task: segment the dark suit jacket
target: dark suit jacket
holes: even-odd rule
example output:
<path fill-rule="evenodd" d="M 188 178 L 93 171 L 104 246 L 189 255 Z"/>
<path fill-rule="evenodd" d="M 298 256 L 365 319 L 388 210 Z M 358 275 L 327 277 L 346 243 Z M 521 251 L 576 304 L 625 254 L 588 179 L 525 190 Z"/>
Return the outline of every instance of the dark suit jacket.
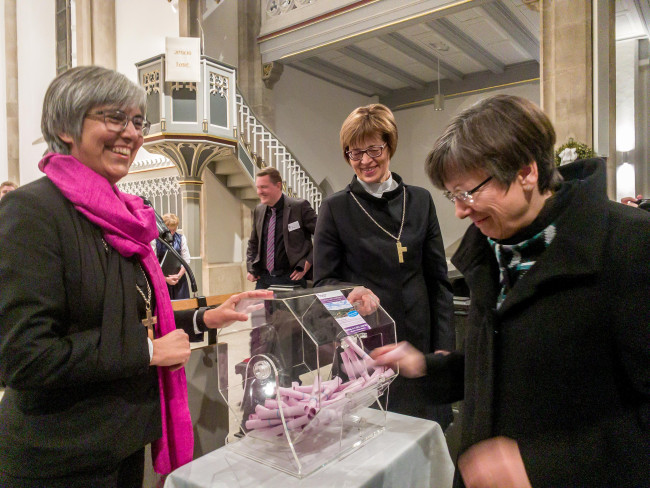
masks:
<path fill-rule="evenodd" d="M 606 199 L 598 171 L 584 181 L 564 183 L 571 186 L 570 200 L 556 221 L 557 235 L 527 274 L 518 280 L 497 311 L 495 307 L 500 288 L 498 264 L 485 236 L 472 224 L 452 261 L 463 274 L 472 292 L 464 355 L 457 351 L 443 358 L 426 358 L 431 401 L 458 400 L 464 394 L 461 452 L 480 441 L 495 436 L 507 436 L 517 441 L 529 479 L 534 487 L 581 486 L 648 486 L 650 471 L 647 461 L 650 443 L 650 305 L 650 214 Z"/>
<path fill-rule="evenodd" d="M 313 265 L 313 251 L 312 236 L 315 231 L 317 216 L 310 203 L 303 199 L 296 199 L 284 195 L 283 220 L 283 239 L 284 245 L 291 269 L 304 268 L 305 260 Z M 261 249 L 264 218 L 268 205 L 260 204 L 254 209 L 253 227 L 247 250 L 247 271 L 258 277 L 262 271 L 259 265 L 261 256 L 266 251 Z M 298 222 L 299 228 L 289 231 L 289 225 Z"/>

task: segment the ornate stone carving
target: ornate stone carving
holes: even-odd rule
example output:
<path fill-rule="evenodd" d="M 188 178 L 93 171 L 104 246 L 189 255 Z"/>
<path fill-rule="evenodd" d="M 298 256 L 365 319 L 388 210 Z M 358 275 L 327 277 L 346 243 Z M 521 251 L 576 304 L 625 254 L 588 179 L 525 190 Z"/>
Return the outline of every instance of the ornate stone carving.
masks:
<path fill-rule="evenodd" d="M 177 195 L 180 194 L 179 176 L 168 176 L 166 177 L 162 177 L 125 182 L 118 183 L 117 185 L 120 190 L 127 193 L 146 196 L 148 197 L 167 196 Z"/>
<path fill-rule="evenodd" d="M 209 72 L 209 91 L 210 95 L 214 95 L 219 94 L 222 98 L 226 98 L 228 91 L 228 78 L 213 72 Z"/>
<path fill-rule="evenodd" d="M 155 70 L 150 72 L 143 74 L 143 86 L 147 94 L 156 93 L 160 93 L 160 70 Z"/>
<path fill-rule="evenodd" d="M 316 2 L 318 0 L 267 0 L 266 7 L 266 13 L 268 17 L 274 17 L 280 15 L 285 14 L 297 8 L 300 8 Z"/>
<path fill-rule="evenodd" d="M 272 62 L 266 63 L 262 65 L 262 79 L 265 85 L 268 89 L 272 89 L 274 85 L 280 78 L 284 67 L 281 63 L 277 62 Z"/>
<path fill-rule="evenodd" d="M 171 86 L 173 91 L 176 90 L 180 90 L 184 88 L 188 89 L 191 91 L 197 91 L 197 86 L 195 82 L 172 82 Z"/>

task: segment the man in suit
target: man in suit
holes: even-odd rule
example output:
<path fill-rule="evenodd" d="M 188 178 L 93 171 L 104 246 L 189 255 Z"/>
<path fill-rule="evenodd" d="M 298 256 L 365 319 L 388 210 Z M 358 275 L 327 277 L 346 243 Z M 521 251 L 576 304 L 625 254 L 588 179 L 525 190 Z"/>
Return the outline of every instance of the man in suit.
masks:
<path fill-rule="evenodd" d="M 296 284 L 306 288 L 306 277 L 312 266 L 313 261 L 312 256 L 313 252 L 312 237 L 315 230 L 317 215 L 309 203 L 303 199 L 292 198 L 282 193 L 282 177 L 277 169 L 269 167 L 258 172 L 256 179 L 257 194 L 262 202 L 254 210 L 253 227 L 247 250 L 247 279 L 252 282 L 256 282 L 256 289 L 264 289 L 277 284 Z"/>

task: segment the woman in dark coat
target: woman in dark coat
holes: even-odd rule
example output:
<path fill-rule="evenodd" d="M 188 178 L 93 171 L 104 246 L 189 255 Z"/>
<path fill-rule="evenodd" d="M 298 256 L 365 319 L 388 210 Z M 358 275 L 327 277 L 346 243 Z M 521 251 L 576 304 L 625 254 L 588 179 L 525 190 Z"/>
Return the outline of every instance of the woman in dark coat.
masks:
<path fill-rule="evenodd" d="M 321 206 L 315 234 L 314 257 L 314 278 L 316 286 L 346 283 L 361 284 L 379 296 L 381 305 L 396 322 L 397 339 L 409 341 L 427 352 L 449 351 L 454 350 L 453 307 L 451 286 L 447 278 L 447 268 L 442 239 L 431 194 L 425 189 L 405 184 L 399 175 L 390 171 L 390 160 L 397 148 L 398 132 L 392 112 L 383 105 L 375 104 L 355 109 L 343 124 L 340 137 L 343 156 L 355 172 L 351 184 L 345 189 L 327 198 Z M 446 429 L 452 418 L 450 406 L 441 407 L 430 403 L 418 381 L 399 378 L 391 385 L 388 406 L 389 411 L 436 420 Z"/>
<path fill-rule="evenodd" d="M 38 164 L 46 176 L 4 196 L 0 205 L 0 377 L 8 386 L 0 403 L 0 484 L 3 488 L 142 487 L 145 444 L 152 443 L 154 469 L 165 474 L 192 459 L 193 439 L 183 367 L 191 355 L 187 332 L 176 327 L 166 284 L 150 243 L 157 235 L 154 211 L 138 197 L 119 192 L 115 184 L 126 175 L 147 132 L 144 90 L 119 73 L 99 67 L 78 67 L 59 75 L 48 88 L 43 105 L 42 130 L 50 152 Z M 252 293 L 236 295 L 219 308 L 201 312 L 202 320 L 195 326 L 190 319 L 183 324 L 189 334 L 248 318 L 234 310 L 236 302 Z"/>
<path fill-rule="evenodd" d="M 373 351 L 380 364 L 400 364 L 400 374 L 427 380 L 432 401 L 464 399 L 461 443 L 456 486 L 481 487 L 649 486 L 650 474 L 648 455 L 650 443 L 650 265 L 650 215 L 606 199 L 604 160 L 586 160 L 562 167 L 562 172 L 574 179 L 563 182 L 554 164 L 555 132 L 548 118 L 535 104 L 518 97 L 501 95 L 483 100 L 454 118 L 427 158 L 427 173 L 455 206 L 457 217 L 473 220 L 452 262 L 464 275 L 472 295 L 464 352 L 455 352 L 443 358 L 422 354 L 407 344 Z"/>

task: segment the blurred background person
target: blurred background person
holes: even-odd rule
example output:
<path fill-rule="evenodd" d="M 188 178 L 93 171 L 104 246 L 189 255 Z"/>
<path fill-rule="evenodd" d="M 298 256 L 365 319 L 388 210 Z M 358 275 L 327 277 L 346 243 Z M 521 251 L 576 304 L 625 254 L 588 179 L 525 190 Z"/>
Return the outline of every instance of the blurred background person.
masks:
<path fill-rule="evenodd" d="M 99 67 L 75 67 L 53 79 L 45 95 L 41 127 L 49 152 L 38 164 L 46 176 L 6 195 L 0 203 L 0 377 L 7 385 L 0 408 L 0 486 L 7 488 L 142 487 L 145 444 L 152 443 L 154 469 L 163 474 L 192 460 L 193 437 L 184 367 L 190 356 L 188 333 L 249 318 L 234 310 L 240 300 L 263 292 L 251 292 L 235 295 L 218 308 L 205 311 L 196 327 L 191 319 L 182 321 L 183 330 L 176 329 L 167 287 L 150 242 L 158 233 L 153 209 L 143 204 L 142 198 L 120 192 L 115 184 L 126 175 L 149 127 L 144 115 L 146 104 L 145 91 L 117 72 Z"/>
<path fill-rule="evenodd" d="M 18 185 L 10 181 L 6 181 L 0 184 L 0 199 L 10 192 L 17 189 Z"/>
<path fill-rule="evenodd" d="M 256 190 L 261 202 L 256 207 L 253 214 L 253 227 L 247 249 L 247 280 L 256 283 L 256 289 L 266 289 L 273 285 L 293 285 L 306 288 L 313 261 L 313 249 L 312 236 L 315 231 L 317 216 L 308 201 L 282 194 L 282 178 L 278 170 L 270 166 L 259 171 L 256 176 Z"/>
<path fill-rule="evenodd" d="M 171 253 L 165 245 L 156 240 L 156 253 L 163 270 L 168 287 L 169 295 L 172 300 L 190 298 L 190 293 L 188 283 L 185 275 L 186 271 L 184 267 Z M 171 245 L 189 265 L 190 255 L 186 237 L 178 232 L 179 219 L 175 214 L 167 213 L 162 216 L 164 222 L 172 236 L 172 241 Z"/>
<path fill-rule="evenodd" d="M 398 132 L 392 112 L 382 104 L 373 104 L 353 110 L 343 123 L 340 133 L 341 153 L 354 172 L 351 183 L 343 190 L 326 198 L 320 209 L 315 237 L 314 276 L 315 286 L 350 283 L 364 286 L 376 294 L 381 305 L 396 322 L 397 339 L 408 341 L 427 353 L 452 351 L 455 346 L 455 332 L 453 326 L 453 293 L 447 277 L 447 267 L 443 244 L 434 204 L 428 190 L 405 184 L 399 175 L 390 171 L 390 161 L 397 148 Z M 390 386 L 388 405 L 390 411 L 438 421 L 444 430 L 452 420 L 451 405 L 433 405 L 419 381 L 397 378 Z"/>
<path fill-rule="evenodd" d="M 601 184 L 606 165 L 602 159 L 581 160 L 559 168 L 579 178 L 564 182 L 554 163 L 555 132 L 548 117 L 534 103 L 519 97 L 499 95 L 485 99 L 454 117 L 426 159 L 426 171 L 435 186 L 444 190 L 459 218 L 472 221 L 452 261 L 468 282 L 471 300 L 464 351 L 442 356 L 424 355 L 407 343 L 378 349 L 371 354 L 382 364 L 399 364 L 401 375 L 426 378 L 431 401 L 464 399 L 460 452 L 455 486 L 482 487 L 648 486 L 650 471 L 647 460 L 650 443 L 650 317 L 650 215 L 608 200 Z"/>

